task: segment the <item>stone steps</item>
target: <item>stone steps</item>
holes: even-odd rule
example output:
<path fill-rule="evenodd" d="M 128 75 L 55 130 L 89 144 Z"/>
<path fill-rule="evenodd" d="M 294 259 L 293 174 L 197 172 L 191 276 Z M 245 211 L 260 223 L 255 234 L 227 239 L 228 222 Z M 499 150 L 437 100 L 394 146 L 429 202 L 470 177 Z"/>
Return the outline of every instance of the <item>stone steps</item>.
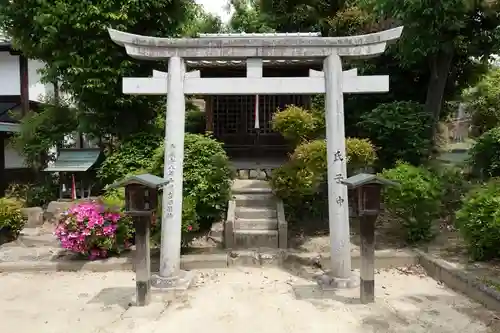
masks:
<path fill-rule="evenodd" d="M 248 193 L 244 194 L 234 194 L 232 199 L 236 201 L 237 206 L 242 207 L 256 207 L 261 208 L 274 207 L 276 203 L 275 196 L 271 193 Z"/>
<path fill-rule="evenodd" d="M 278 225 L 276 218 L 256 219 L 246 219 L 236 218 L 234 226 L 234 230 L 278 230 Z"/>
<path fill-rule="evenodd" d="M 232 204 L 229 205 L 233 211 L 227 215 L 232 217 L 230 228 L 230 232 L 225 233 L 225 237 L 231 237 L 230 242 L 225 242 L 226 244 L 230 243 L 232 248 L 239 249 L 268 248 L 279 248 L 279 240 L 283 238 L 279 235 L 278 206 L 279 201 L 274 195 L 267 181 L 259 180 L 238 180 L 234 181 L 232 188 L 233 197 Z"/>
<path fill-rule="evenodd" d="M 238 218 L 245 219 L 263 219 L 272 218 L 276 219 L 277 217 L 277 213 L 276 209 L 273 209 L 269 207 L 263 207 L 265 208 L 257 207 L 236 207 L 235 214 Z"/>
<path fill-rule="evenodd" d="M 278 230 L 234 230 L 234 242 L 235 248 L 240 249 L 248 249 L 265 247 L 266 248 L 278 248 Z"/>

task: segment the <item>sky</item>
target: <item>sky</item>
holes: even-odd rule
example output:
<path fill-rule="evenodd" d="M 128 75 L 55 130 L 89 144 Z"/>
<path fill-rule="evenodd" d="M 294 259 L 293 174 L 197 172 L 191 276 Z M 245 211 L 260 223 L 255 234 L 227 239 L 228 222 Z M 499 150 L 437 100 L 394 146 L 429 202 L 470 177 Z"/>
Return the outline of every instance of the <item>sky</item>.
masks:
<path fill-rule="evenodd" d="M 226 8 L 227 0 L 196 0 L 196 2 L 202 5 L 205 9 L 205 10 L 209 12 L 217 15 L 221 17 L 223 22 L 227 22 L 229 19 L 230 15 L 231 14 L 227 13 Z"/>

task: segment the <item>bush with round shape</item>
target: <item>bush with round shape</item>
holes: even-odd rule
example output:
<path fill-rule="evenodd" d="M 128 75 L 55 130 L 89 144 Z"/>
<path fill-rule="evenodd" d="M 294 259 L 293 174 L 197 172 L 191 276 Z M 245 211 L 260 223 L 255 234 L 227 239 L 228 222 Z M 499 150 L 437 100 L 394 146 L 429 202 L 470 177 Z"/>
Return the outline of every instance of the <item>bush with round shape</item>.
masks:
<path fill-rule="evenodd" d="M 322 139 L 319 139 L 307 142 L 304 142 L 296 147 L 290 158 L 289 162 L 279 168 L 274 170 L 271 180 L 272 187 L 277 196 L 283 199 L 287 205 L 298 211 L 304 208 L 306 212 L 313 213 L 313 215 L 322 214 L 324 208 L 326 204 L 327 182 L 327 152 L 326 141 Z M 346 141 L 348 168 L 353 169 L 361 167 L 368 167 L 372 165 L 376 158 L 375 149 L 368 140 L 353 138 L 347 138 Z"/>
<path fill-rule="evenodd" d="M 133 227 L 131 218 L 124 215 L 118 211 L 112 210 L 100 203 L 87 201 L 76 204 L 62 214 L 56 227 L 55 234 L 63 248 L 80 255 L 85 256 L 92 260 L 100 258 L 105 258 L 114 253 L 118 254 L 130 247 L 133 234 Z"/>
<path fill-rule="evenodd" d="M 431 170 L 438 178 L 441 185 L 441 210 L 440 214 L 443 219 L 445 219 L 451 226 L 455 220 L 455 213 L 459 210 L 462 205 L 462 201 L 469 191 L 471 187 L 471 181 L 469 181 L 467 175 L 463 169 L 457 166 L 445 165 L 432 166 Z"/>
<path fill-rule="evenodd" d="M 382 172 L 382 176 L 387 179 L 397 182 L 399 186 L 389 186 L 384 189 L 384 199 L 385 209 L 400 222 L 405 232 L 406 241 L 409 243 L 415 243 L 430 240 L 433 236 L 433 222 L 439 218 L 440 210 L 440 202 L 442 190 L 439 178 L 427 169 L 413 166 L 407 163 L 399 163 L 394 169 L 387 169 Z"/>
<path fill-rule="evenodd" d="M 374 145 L 368 139 L 354 138 L 347 138 L 346 141 L 347 161 L 348 167 L 348 172 L 356 172 L 359 170 L 363 170 L 370 167 L 374 165 L 377 160 L 377 153 Z"/>
<path fill-rule="evenodd" d="M 296 145 L 303 141 L 311 138 L 316 130 L 316 121 L 312 113 L 300 107 L 293 105 L 291 105 L 273 114 L 271 123 L 273 130 L 281 134 L 285 139 L 289 140 L 292 144 Z"/>
<path fill-rule="evenodd" d="M 183 194 L 185 199 L 190 198 L 196 202 L 196 212 L 201 229 L 209 228 L 213 222 L 219 220 L 225 211 L 230 195 L 232 173 L 229 164 L 229 160 L 223 148 L 222 144 L 209 135 L 195 134 L 185 134 L 183 177 Z M 162 146 L 157 149 L 157 151 L 152 162 L 151 173 L 159 176 L 163 176 L 164 156 L 164 150 Z"/>
<path fill-rule="evenodd" d="M 23 202 L 19 200 L 12 198 L 7 198 L 3 197 L 5 198 L 0 198 L 0 244 L 12 241 L 16 239 L 19 235 L 21 231 L 24 227 L 27 221 L 21 212 L 21 208 L 23 208 Z"/>
<path fill-rule="evenodd" d="M 363 114 L 361 120 L 358 124 L 361 130 L 370 140 L 374 144 L 379 147 L 378 156 L 382 167 L 392 167 L 398 160 L 402 160 L 412 164 L 417 165 L 429 155 L 432 144 L 431 136 L 433 123 L 430 115 L 426 113 L 422 105 L 414 102 L 401 101 L 391 103 L 381 104 L 376 108 L 370 112 Z"/>
<path fill-rule="evenodd" d="M 470 256 L 475 260 L 481 260 L 496 259 L 500 258 L 500 179 L 496 178 L 491 180 L 485 185 L 479 186 L 475 188 L 465 197 L 462 207 L 456 212 L 456 220 L 457 226 L 466 244 Z"/>
<path fill-rule="evenodd" d="M 470 157 L 469 162 L 472 174 L 485 180 L 492 177 L 500 177 L 500 127 L 496 127 L 488 131 L 479 137 L 474 145 L 469 151 Z"/>

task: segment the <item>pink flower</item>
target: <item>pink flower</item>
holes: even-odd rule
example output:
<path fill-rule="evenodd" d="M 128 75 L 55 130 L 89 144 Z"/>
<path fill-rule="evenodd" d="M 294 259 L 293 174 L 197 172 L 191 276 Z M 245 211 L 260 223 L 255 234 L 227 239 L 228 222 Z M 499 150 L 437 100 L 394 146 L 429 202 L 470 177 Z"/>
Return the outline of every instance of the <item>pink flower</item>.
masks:
<path fill-rule="evenodd" d="M 192 231 L 192 229 L 193 229 L 191 225 L 190 224 L 187 228 L 188 231 Z"/>
<path fill-rule="evenodd" d="M 105 258 L 109 255 L 109 251 L 131 246 L 127 239 L 123 237 L 123 230 L 127 236 L 127 225 L 120 224 L 122 216 L 120 213 L 106 210 L 104 206 L 96 202 L 85 202 L 70 207 L 60 218 L 54 234 L 60 241 L 61 247 L 73 252 L 86 255 L 91 259 Z M 118 227 L 126 229 L 121 229 L 120 237 L 117 237 Z M 124 223 L 128 222 L 124 220 Z"/>

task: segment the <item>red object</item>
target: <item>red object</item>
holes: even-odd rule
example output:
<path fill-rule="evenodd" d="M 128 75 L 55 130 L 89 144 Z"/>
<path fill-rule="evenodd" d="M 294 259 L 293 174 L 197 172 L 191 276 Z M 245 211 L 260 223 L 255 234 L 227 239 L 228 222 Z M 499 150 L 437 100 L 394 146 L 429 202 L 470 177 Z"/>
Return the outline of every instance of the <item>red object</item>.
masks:
<path fill-rule="evenodd" d="M 76 200 L 76 183 L 74 174 L 72 174 L 72 183 L 71 196 L 72 200 Z"/>

